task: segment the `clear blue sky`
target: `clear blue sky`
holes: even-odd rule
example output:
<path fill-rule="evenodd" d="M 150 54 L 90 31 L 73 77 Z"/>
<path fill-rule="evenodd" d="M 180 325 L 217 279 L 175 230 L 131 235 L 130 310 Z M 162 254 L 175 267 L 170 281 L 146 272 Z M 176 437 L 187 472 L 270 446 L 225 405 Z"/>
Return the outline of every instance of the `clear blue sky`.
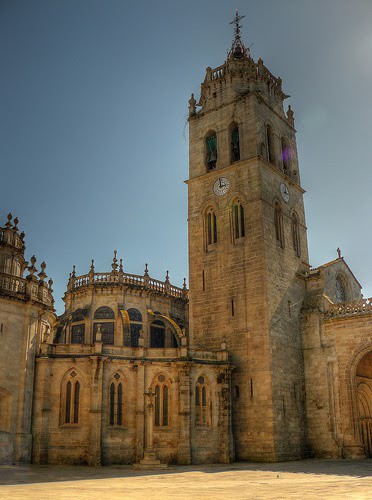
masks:
<path fill-rule="evenodd" d="M 316 266 L 336 257 L 336 249 L 339 245 L 347 261 L 365 288 L 365 295 L 372 295 L 372 268 L 369 260 L 372 238 L 370 227 L 372 172 L 372 111 L 371 100 L 372 78 L 372 0 L 277 0 L 243 1 L 211 0 L 179 2 L 174 1 L 74 0 L 0 0 L 0 138 L 1 190 L 0 216 L 3 223 L 9 210 L 20 218 L 20 226 L 26 233 L 27 259 L 35 252 L 39 263 L 46 259 L 48 274 L 54 278 L 58 313 L 62 312 L 61 300 L 72 264 L 76 264 L 78 275 L 88 272 L 91 257 L 95 259 L 96 271 L 109 271 L 113 250 L 117 248 L 126 272 L 142 274 L 145 262 L 149 262 L 150 275 L 163 279 L 168 268 L 172 282 L 180 286 L 187 273 L 187 189 L 183 182 L 188 176 L 187 102 L 192 91 L 198 95 L 207 65 L 214 67 L 223 63 L 232 38 L 231 20 L 237 7 L 245 16 L 242 35 L 247 46 L 253 43 L 252 52 L 255 59 L 261 57 L 274 75 L 280 76 L 295 113 L 302 183 L 307 192 L 305 196 L 311 264 Z"/>

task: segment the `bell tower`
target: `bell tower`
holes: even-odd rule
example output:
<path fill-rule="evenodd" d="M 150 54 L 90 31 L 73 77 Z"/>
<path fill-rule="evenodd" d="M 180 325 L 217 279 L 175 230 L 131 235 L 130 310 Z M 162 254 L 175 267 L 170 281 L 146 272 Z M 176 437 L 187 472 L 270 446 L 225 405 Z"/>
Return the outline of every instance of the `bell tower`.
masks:
<path fill-rule="evenodd" d="M 198 103 L 192 94 L 189 104 L 189 158 L 188 209 L 190 286 L 190 344 L 194 350 L 217 349 L 225 342 L 235 368 L 232 379 L 233 429 L 236 460 L 280 460 L 302 458 L 306 449 L 304 402 L 304 381 L 301 342 L 300 311 L 305 289 L 302 275 L 309 267 L 303 196 L 299 173 L 293 113 L 290 106 L 285 114 L 282 103 L 288 96 L 283 92 L 281 79 L 272 75 L 261 59 L 255 62 L 241 40 L 241 17 L 237 12 L 234 21 L 234 39 L 225 63 L 214 69 L 207 67 Z"/>

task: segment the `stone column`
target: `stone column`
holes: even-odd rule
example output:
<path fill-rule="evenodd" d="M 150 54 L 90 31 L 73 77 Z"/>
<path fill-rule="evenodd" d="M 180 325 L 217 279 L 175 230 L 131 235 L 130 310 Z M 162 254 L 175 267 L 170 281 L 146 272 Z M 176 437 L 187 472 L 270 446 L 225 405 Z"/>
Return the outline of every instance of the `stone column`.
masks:
<path fill-rule="evenodd" d="M 135 465 L 135 467 L 140 468 L 146 469 L 161 468 L 165 468 L 168 466 L 166 464 L 162 464 L 157 457 L 156 453 L 153 448 L 153 436 L 154 414 L 154 403 L 155 393 L 149 388 L 148 391 L 144 393 L 145 403 L 145 445 L 144 456 L 140 463 Z"/>
<path fill-rule="evenodd" d="M 184 364 L 179 366 L 179 430 L 178 453 L 178 463 L 184 465 L 191 464 L 190 428 L 190 417 L 191 419 L 190 410 L 190 368 L 189 364 Z"/>
<path fill-rule="evenodd" d="M 102 402 L 102 393 L 103 371 L 104 359 L 99 356 L 91 356 L 91 387 L 90 396 L 91 404 L 89 414 L 89 439 L 88 464 L 96 466 L 101 464 L 101 438 L 102 416 L 101 412 Z"/>

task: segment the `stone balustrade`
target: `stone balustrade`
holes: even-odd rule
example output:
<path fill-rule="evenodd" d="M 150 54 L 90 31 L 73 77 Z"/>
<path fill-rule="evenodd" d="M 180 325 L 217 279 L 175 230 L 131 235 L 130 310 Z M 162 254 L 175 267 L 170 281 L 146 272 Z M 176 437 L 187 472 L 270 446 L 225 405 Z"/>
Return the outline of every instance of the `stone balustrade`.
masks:
<path fill-rule="evenodd" d="M 158 293 L 165 294 L 178 298 L 188 299 L 188 292 L 187 288 L 179 288 L 166 281 L 164 282 L 150 277 L 131 274 L 121 272 L 101 273 L 91 273 L 70 278 L 70 290 L 75 290 L 92 285 L 96 286 L 119 285 L 128 285 L 150 290 Z"/>
<path fill-rule="evenodd" d="M 35 280 L 29 280 L 4 273 L 0 273 L 0 294 L 25 301 L 32 300 L 42 303 L 52 308 L 54 303 L 51 289 L 46 283 L 41 280 L 33 279 Z"/>
<path fill-rule="evenodd" d="M 325 317 L 331 318 L 353 316 L 368 314 L 372 314 L 372 298 L 367 298 L 365 299 L 361 299 L 351 302 L 343 303 L 339 303 L 330 305 Z"/>

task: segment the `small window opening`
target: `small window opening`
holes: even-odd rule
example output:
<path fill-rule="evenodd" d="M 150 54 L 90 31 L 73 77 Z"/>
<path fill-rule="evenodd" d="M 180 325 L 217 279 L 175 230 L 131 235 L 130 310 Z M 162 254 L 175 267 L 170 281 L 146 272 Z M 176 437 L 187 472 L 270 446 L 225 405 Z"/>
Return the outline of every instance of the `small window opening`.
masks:
<path fill-rule="evenodd" d="M 250 396 L 252 399 L 254 395 L 253 390 L 253 380 L 251 377 L 250 382 Z"/>
<path fill-rule="evenodd" d="M 202 274 L 202 290 L 205 291 L 205 272 L 203 269 Z"/>
<path fill-rule="evenodd" d="M 207 245 L 211 245 L 217 243 L 217 221 L 216 216 L 213 210 L 212 209 L 208 211 L 207 216 Z"/>
<path fill-rule="evenodd" d="M 235 299 L 231 299 L 231 314 L 233 318 L 235 314 L 234 300 Z"/>
<path fill-rule="evenodd" d="M 278 202 L 275 204 L 274 215 L 275 231 L 276 239 L 279 243 L 282 248 L 284 247 L 284 236 L 283 223 L 283 219 L 282 210 Z"/>

